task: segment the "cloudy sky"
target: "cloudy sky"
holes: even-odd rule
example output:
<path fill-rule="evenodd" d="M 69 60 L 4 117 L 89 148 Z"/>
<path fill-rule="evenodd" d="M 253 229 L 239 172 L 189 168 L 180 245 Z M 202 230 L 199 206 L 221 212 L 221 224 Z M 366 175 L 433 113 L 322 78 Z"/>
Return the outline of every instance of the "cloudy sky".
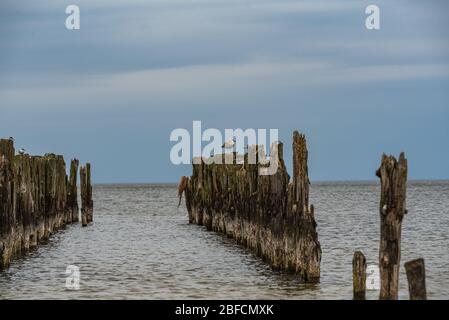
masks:
<path fill-rule="evenodd" d="M 373 180 L 382 152 L 396 154 L 404 150 L 409 160 L 410 179 L 449 179 L 449 1 L 256 0 L 108 0 L 51 1 L 47 0 L 1 0 L 0 5 L 0 137 L 15 136 L 17 147 L 25 147 L 30 153 L 41 154 L 50 151 L 91 161 L 95 182 L 174 182 L 191 172 L 190 165 L 176 166 L 170 163 L 170 132 L 178 127 L 192 131 L 192 120 L 201 120 L 204 128 L 278 128 L 289 161 L 292 130 L 298 129 L 308 136 L 310 176 L 314 180 Z M 81 30 L 71 31 L 65 29 L 65 7 L 75 3 L 81 8 Z M 375 31 L 365 29 L 365 7 L 370 4 L 379 5 L 381 12 L 381 30 Z"/>

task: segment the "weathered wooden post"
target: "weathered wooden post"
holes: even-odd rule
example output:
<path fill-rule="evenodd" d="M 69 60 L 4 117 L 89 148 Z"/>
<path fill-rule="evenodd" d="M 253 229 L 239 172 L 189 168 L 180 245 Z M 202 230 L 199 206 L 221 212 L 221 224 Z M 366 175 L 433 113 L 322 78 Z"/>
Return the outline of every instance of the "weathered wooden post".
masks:
<path fill-rule="evenodd" d="M 14 148 L 12 140 L 1 139 L 0 142 L 0 270 L 8 267 L 12 253 L 11 250 L 13 239 L 13 228 L 15 224 L 14 201 L 14 187 L 13 168 Z"/>
<path fill-rule="evenodd" d="M 69 222 L 79 222 L 79 211 L 78 200 L 77 185 L 77 181 L 79 162 L 76 158 L 71 161 L 70 172 L 67 184 L 67 198 L 68 218 Z"/>
<path fill-rule="evenodd" d="M 87 186 L 87 192 L 88 192 L 87 196 L 88 200 L 87 202 L 88 212 L 87 219 L 88 217 L 88 223 L 92 222 L 93 220 L 93 206 L 92 193 L 91 174 L 91 167 L 90 163 L 87 163 L 86 166 Z"/>
<path fill-rule="evenodd" d="M 81 219 L 82 225 L 83 227 L 87 226 L 87 210 L 86 206 L 87 200 L 86 201 L 87 187 L 86 168 L 82 166 L 81 165 L 80 172 L 80 181 L 81 201 Z"/>
<path fill-rule="evenodd" d="M 308 208 L 309 202 L 309 185 L 310 183 L 308 175 L 308 152 L 307 148 L 306 139 L 304 135 L 300 135 L 298 131 L 294 131 L 293 136 L 293 143 L 292 147 L 293 151 L 293 200 L 298 207 L 300 212 Z"/>
<path fill-rule="evenodd" d="M 392 156 L 383 155 L 381 165 L 375 174 L 380 178 L 381 182 L 380 213 L 380 238 L 379 261 L 381 287 L 380 288 L 380 299 L 389 299 L 396 300 L 398 297 L 398 290 L 399 272 L 401 249 L 401 229 L 403 217 L 406 213 L 406 196 L 407 174 L 407 160 L 402 152 L 398 161 Z"/>
<path fill-rule="evenodd" d="M 92 197 L 91 174 L 91 168 L 89 162 L 84 167 L 82 166 L 80 170 L 80 175 L 81 197 L 82 206 L 81 210 L 82 226 L 87 226 L 87 224 L 93 221 L 93 204 Z"/>
<path fill-rule="evenodd" d="M 293 133 L 293 141 L 292 145 L 293 153 L 293 174 L 292 181 L 288 195 L 289 210 L 294 219 L 297 229 L 294 233 L 295 235 L 297 250 L 297 272 L 304 281 L 312 283 L 319 282 L 320 277 L 321 249 L 316 230 L 316 224 L 314 216 L 314 206 L 309 204 L 309 190 L 310 182 L 308 174 L 308 153 L 306 137 L 295 130 Z M 281 155 L 280 161 L 284 162 Z"/>
<path fill-rule="evenodd" d="M 413 260 L 405 263 L 405 267 L 407 276 L 410 300 L 427 300 L 426 290 L 425 275 L 425 270 L 424 259 L 420 258 L 419 259 Z"/>
<path fill-rule="evenodd" d="M 352 262 L 353 272 L 353 300 L 364 300 L 366 297 L 366 281 L 367 273 L 366 275 L 367 267 L 366 259 L 364 255 L 361 251 L 355 251 Z"/>

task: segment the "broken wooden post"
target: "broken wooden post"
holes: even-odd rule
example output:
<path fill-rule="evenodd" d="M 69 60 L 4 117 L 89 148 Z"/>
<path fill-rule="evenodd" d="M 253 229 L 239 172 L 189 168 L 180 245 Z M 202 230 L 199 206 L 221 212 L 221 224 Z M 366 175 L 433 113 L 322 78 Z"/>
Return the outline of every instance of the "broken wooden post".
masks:
<path fill-rule="evenodd" d="M 296 244 L 294 245 L 296 253 L 295 272 L 306 282 L 319 282 L 320 274 L 321 248 L 316 230 L 316 223 L 314 217 L 314 206 L 309 204 L 309 191 L 310 181 L 308 175 L 308 152 L 305 134 L 301 134 L 296 129 L 293 133 L 293 140 L 292 144 L 293 154 L 293 178 L 288 188 L 288 205 L 287 214 L 293 218 L 292 224 L 287 226 L 287 231 L 291 226 L 296 229 L 287 232 L 291 234 L 295 234 Z M 281 166 L 285 166 L 282 154 L 283 150 L 282 145 L 280 145 L 280 152 L 279 161 Z M 286 247 L 289 248 L 291 244 Z"/>
<path fill-rule="evenodd" d="M 72 222 L 79 222 L 79 211 L 78 200 L 77 185 L 77 181 L 79 162 L 76 158 L 71 161 L 70 171 L 70 175 L 68 181 L 67 192 L 67 200 L 68 220 Z"/>
<path fill-rule="evenodd" d="M 426 300 L 427 298 L 426 292 L 425 271 L 424 259 L 420 258 L 420 259 L 413 260 L 405 263 L 405 267 L 407 276 L 410 300 Z"/>
<path fill-rule="evenodd" d="M 87 224 L 93 221 L 93 211 L 92 190 L 91 181 L 90 164 L 88 163 L 84 167 L 82 166 L 80 170 L 81 199 L 82 205 L 81 212 L 82 226 L 87 226 Z"/>
<path fill-rule="evenodd" d="M 309 206 L 309 184 L 307 162 L 307 150 L 305 137 L 295 132 L 293 138 L 293 158 L 294 178 L 290 183 L 283 157 L 283 145 L 279 143 L 270 156 L 270 162 L 278 155 L 277 170 L 273 175 L 261 175 L 259 169 L 266 168 L 267 164 L 261 164 L 261 153 L 257 152 L 258 163 L 249 163 L 248 158 L 252 155 L 250 151 L 244 157 L 244 164 L 233 162 L 226 164 L 212 163 L 203 159 L 194 160 L 192 176 L 186 182 L 185 195 L 186 205 L 189 215 L 189 222 L 204 226 L 208 229 L 225 234 L 251 250 L 274 268 L 297 274 L 303 282 L 314 283 L 319 282 L 320 276 L 321 249 L 316 230 L 313 206 Z M 248 150 L 258 150 L 249 146 Z M 218 159 L 223 155 L 216 155 Z"/>
<path fill-rule="evenodd" d="M 380 247 L 379 252 L 380 284 L 380 299 L 391 299 L 396 300 L 398 297 L 398 290 L 399 272 L 401 249 L 401 232 L 402 220 L 406 212 L 406 196 L 407 174 L 407 160 L 402 152 L 398 161 L 392 156 L 383 155 L 381 165 L 375 174 L 380 178 L 381 182 L 380 213 Z"/>
<path fill-rule="evenodd" d="M 353 272 L 353 300 L 364 300 L 366 297 L 366 280 L 367 276 L 366 272 L 367 270 L 367 266 L 366 259 L 364 255 L 361 251 L 355 251 L 352 262 Z"/>

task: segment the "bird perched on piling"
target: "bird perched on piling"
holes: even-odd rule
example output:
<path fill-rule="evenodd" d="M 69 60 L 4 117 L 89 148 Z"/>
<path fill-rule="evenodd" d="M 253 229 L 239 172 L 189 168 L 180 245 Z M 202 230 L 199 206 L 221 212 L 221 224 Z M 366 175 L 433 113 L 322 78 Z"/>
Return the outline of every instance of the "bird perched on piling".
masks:
<path fill-rule="evenodd" d="M 15 141 L 13 137 L 9 137 L 9 140 L 13 142 Z"/>
<path fill-rule="evenodd" d="M 23 155 L 24 154 L 26 150 L 23 148 L 18 151 L 20 155 Z"/>
<path fill-rule="evenodd" d="M 233 149 L 236 142 L 236 138 L 234 136 L 232 139 L 225 142 L 222 146 L 222 148 L 227 149 Z"/>

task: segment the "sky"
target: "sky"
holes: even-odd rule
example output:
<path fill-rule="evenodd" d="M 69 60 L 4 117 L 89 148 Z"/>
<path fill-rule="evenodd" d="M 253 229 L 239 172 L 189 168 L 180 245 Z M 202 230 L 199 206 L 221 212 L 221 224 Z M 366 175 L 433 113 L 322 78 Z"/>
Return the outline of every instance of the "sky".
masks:
<path fill-rule="evenodd" d="M 0 137 L 15 137 L 17 148 L 25 148 L 32 154 L 57 153 L 92 163 L 94 183 L 124 183 L 177 182 L 181 175 L 191 175 L 191 165 L 173 165 L 170 161 L 170 149 L 176 144 L 169 139 L 172 130 L 183 127 L 192 133 L 192 121 L 201 120 L 203 129 L 216 128 L 223 131 L 228 128 L 279 129 L 287 165 L 291 173 L 291 137 L 294 129 L 306 134 L 309 148 L 309 174 L 312 181 L 335 180 L 373 180 L 383 152 L 396 155 L 404 150 L 409 163 L 409 179 L 449 179 L 449 2 L 433 0 L 362 1 L 358 0 L 169 0 L 144 1 L 102 0 L 55 1 L 45 0 L 1 0 L 0 5 Z M 67 30 L 65 8 L 72 4 L 78 5 L 81 12 L 81 30 Z M 380 30 L 367 30 L 365 9 L 370 3 L 380 7 Z"/>

